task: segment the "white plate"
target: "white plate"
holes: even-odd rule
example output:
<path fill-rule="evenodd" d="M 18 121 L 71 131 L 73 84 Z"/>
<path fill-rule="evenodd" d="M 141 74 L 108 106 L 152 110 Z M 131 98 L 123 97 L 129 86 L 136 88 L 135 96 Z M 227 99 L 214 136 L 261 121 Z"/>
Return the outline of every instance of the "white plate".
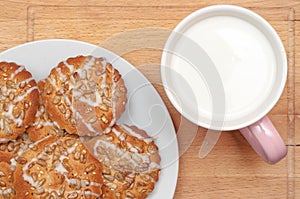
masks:
<path fill-rule="evenodd" d="M 59 62 L 78 55 L 91 55 L 101 57 L 106 57 L 108 61 L 112 63 L 120 72 L 124 78 L 126 86 L 128 90 L 128 102 L 126 106 L 126 110 L 119 121 L 121 123 L 132 124 L 147 131 L 150 135 L 155 137 L 160 151 L 162 169 L 159 180 L 154 191 L 149 197 L 151 199 L 169 199 L 173 198 L 176 186 L 178 173 L 178 147 L 175 130 L 171 119 L 166 107 L 158 94 L 149 81 L 134 67 L 129 63 L 115 54 L 103 48 L 87 43 L 71 40 L 59 40 L 44 40 L 27 43 L 10 49 L 0 54 L 0 61 L 12 61 L 25 66 L 32 74 L 36 80 L 40 80 L 48 76 L 51 69 L 56 66 Z"/>

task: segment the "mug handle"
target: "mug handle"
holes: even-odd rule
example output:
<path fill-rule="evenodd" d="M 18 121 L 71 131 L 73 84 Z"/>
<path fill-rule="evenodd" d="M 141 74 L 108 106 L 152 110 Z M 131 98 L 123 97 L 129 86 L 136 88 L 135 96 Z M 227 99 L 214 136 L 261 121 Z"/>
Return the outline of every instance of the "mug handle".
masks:
<path fill-rule="evenodd" d="M 284 142 L 276 129 L 269 118 L 265 115 L 263 118 L 251 125 L 244 128 L 240 129 L 240 131 L 255 151 L 260 155 L 262 159 L 271 164 L 274 164 L 279 161 L 286 156 L 287 152 L 287 149 Z"/>

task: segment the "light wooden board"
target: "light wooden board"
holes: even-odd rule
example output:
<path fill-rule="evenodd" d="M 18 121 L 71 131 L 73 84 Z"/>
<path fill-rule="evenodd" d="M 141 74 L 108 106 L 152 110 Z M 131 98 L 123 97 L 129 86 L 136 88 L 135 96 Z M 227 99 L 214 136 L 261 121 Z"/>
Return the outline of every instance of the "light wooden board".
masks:
<path fill-rule="evenodd" d="M 295 165 L 295 198 L 300 198 L 300 147 L 296 147 L 295 152 L 295 160 L 296 158 Z M 299 129 L 298 132 L 299 134 Z"/>
<path fill-rule="evenodd" d="M 198 129 L 198 133 L 188 150 L 180 157 L 180 167 L 178 183 L 175 199 L 222 198 L 265 198 L 269 199 L 300 198 L 300 115 L 300 83 L 300 23 L 296 20 L 300 19 L 300 6 L 296 0 L 268 0 L 264 1 L 258 0 L 230 0 L 225 2 L 220 0 L 210 1 L 163 0 L 157 1 L 129 1 L 125 2 L 121 0 L 114 1 L 98 0 L 87 1 L 65 0 L 50 0 L 46 1 L 30 0 L 16 0 L 12 1 L 0 1 L 1 10 L 0 15 L 0 51 L 28 41 L 53 38 L 63 38 L 80 40 L 103 46 L 119 53 L 140 70 L 153 84 L 165 102 L 172 117 L 176 129 L 183 126 L 187 135 L 192 129 Z M 244 6 L 253 10 L 265 17 L 274 27 L 279 34 L 285 46 L 289 60 L 289 74 L 286 87 L 279 101 L 269 115 L 288 146 L 289 152 L 288 156 L 276 165 L 269 165 L 263 162 L 254 152 L 238 131 L 228 132 L 223 133 L 219 142 L 206 159 L 198 159 L 199 150 L 207 129 L 195 126 L 184 119 L 175 109 L 168 100 L 161 84 L 159 64 L 163 45 L 167 37 L 167 33 L 173 29 L 180 20 L 190 13 L 202 7 L 220 3 L 226 3 Z M 155 27 L 165 33 L 157 36 L 154 31 L 152 37 L 138 30 Z M 179 140 L 180 147 L 189 138 L 180 133 Z M 133 42 L 132 34 L 127 34 L 129 30 L 138 33 Z M 154 43 L 154 48 L 148 49 L 147 42 Z M 153 37 L 154 41 L 146 40 Z"/>

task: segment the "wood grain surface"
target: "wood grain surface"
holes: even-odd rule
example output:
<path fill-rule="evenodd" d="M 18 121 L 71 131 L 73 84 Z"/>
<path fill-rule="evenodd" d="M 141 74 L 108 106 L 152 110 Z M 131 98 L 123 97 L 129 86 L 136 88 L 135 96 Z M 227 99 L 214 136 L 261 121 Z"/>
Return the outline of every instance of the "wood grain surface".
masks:
<path fill-rule="evenodd" d="M 182 199 L 241 198 L 246 199 L 251 198 L 276 199 L 293 198 L 300 199 L 300 21 L 300 2 L 296 0 L 230 0 L 226 1 L 218 0 L 209 1 L 197 0 L 185 0 L 135 1 L 131 0 L 126 2 L 122 0 L 113 1 L 101 0 L 82 1 L 68 0 L 50 0 L 46 1 L 32 0 L 19 0 L 5 1 L 1 0 L 0 25 L 0 51 L 5 50 L 16 45 L 35 40 L 55 38 L 73 39 L 89 42 L 113 50 L 129 61 L 142 72 L 153 84 L 165 102 L 172 117 L 176 130 L 181 129 L 181 133 L 178 137 L 181 150 L 179 177 L 174 199 Z M 288 80 L 284 92 L 276 106 L 271 111 L 269 115 L 285 141 L 289 152 L 286 158 L 275 165 L 269 165 L 262 161 L 240 134 L 238 131 L 224 132 L 216 146 L 207 158 L 201 160 L 198 156 L 199 150 L 207 130 L 189 123 L 178 113 L 168 100 L 161 84 L 159 66 L 163 46 L 170 31 L 187 15 L 196 10 L 209 5 L 225 3 L 239 5 L 253 10 L 261 15 L 269 21 L 280 35 L 286 49 L 289 65 Z M 182 147 L 190 137 L 189 132 L 197 130 L 197 134 L 187 151 Z"/>

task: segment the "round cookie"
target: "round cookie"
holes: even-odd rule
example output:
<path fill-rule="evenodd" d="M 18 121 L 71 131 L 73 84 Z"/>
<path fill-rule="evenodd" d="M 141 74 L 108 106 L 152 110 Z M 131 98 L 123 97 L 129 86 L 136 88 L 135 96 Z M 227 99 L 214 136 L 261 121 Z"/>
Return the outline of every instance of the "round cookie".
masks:
<path fill-rule="evenodd" d="M 64 129 L 69 133 L 78 134 L 82 136 L 87 135 L 91 136 L 100 135 L 104 132 L 108 132 L 110 128 L 114 125 L 124 111 L 127 99 L 126 95 L 127 91 L 120 73 L 109 63 L 103 58 L 98 58 L 90 56 L 78 56 L 59 63 L 57 67 L 53 68 L 45 83 L 45 91 L 44 100 L 46 108 L 50 118 L 55 121 Z"/>
<path fill-rule="evenodd" d="M 49 135 L 63 136 L 65 134 L 64 130 L 60 128 L 57 122 L 53 122 L 49 117 L 48 113 L 46 112 L 44 103 L 43 98 L 44 94 L 45 80 L 42 80 L 38 82 L 38 88 L 40 93 L 39 100 L 39 104 L 37 113 L 36 113 L 34 122 L 26 130 L 28 134 L 30 139 L 34 141 L 37 141 Z"/>
<path fill-rule="evenodd" d="M 14 63 L 1 62 L 0 65 L 0 131 L 0 142 L 7 142 L 16 138 L 19 134 L 23 133 L 28 125 L 33 122 L 37 110 L 38 104 L 38 92 L 37 85 L 31 74 L 26 70 L 24 66 L 20 66 Z"/>
<path fill-rule="evenodd" d="M 0 199 L 9 199 L 14 198 L 15 192 L 13 186 L 12 187 L 13 181 L 13 171 L 12 171 L 9 163 L 5 162 L 0 162 Z"/>
<path fill-rule="evenodd" d="M 104 185 L 102 189 L 102 198 L 113 199 L 144 199 L 153 191 L 155 184 L 158 181 L 160 169 L 160 157 L 158 153 L 158 148 L 150 137 L 144 131 L 132 126 L 121 125 L 119 126 L 115 125 L 109 133 L 105 135 L 95 137 L 85 143 L 88 148 L 103 165 L 102 173 L 103 177 Z"/>
<path fill-rule="evenodd" d="M 34 144 L 35 146 L 23 153 L 22 158 L 26 159 L 26 163 L 17 164 L 16 170 L 14 174 L 14 185 L 16 194 L 16 198 L 65 198 L 69 199 L 76 198 L 99 198 L 102 192 L 101 189 L 103 181 L 101 177 L 102 169 L 101 165 L 91 154 L 90 155 L 81 141 L 75 136 L 64 137 L 60 138 L 50 135 L 39 141 Z"/>

